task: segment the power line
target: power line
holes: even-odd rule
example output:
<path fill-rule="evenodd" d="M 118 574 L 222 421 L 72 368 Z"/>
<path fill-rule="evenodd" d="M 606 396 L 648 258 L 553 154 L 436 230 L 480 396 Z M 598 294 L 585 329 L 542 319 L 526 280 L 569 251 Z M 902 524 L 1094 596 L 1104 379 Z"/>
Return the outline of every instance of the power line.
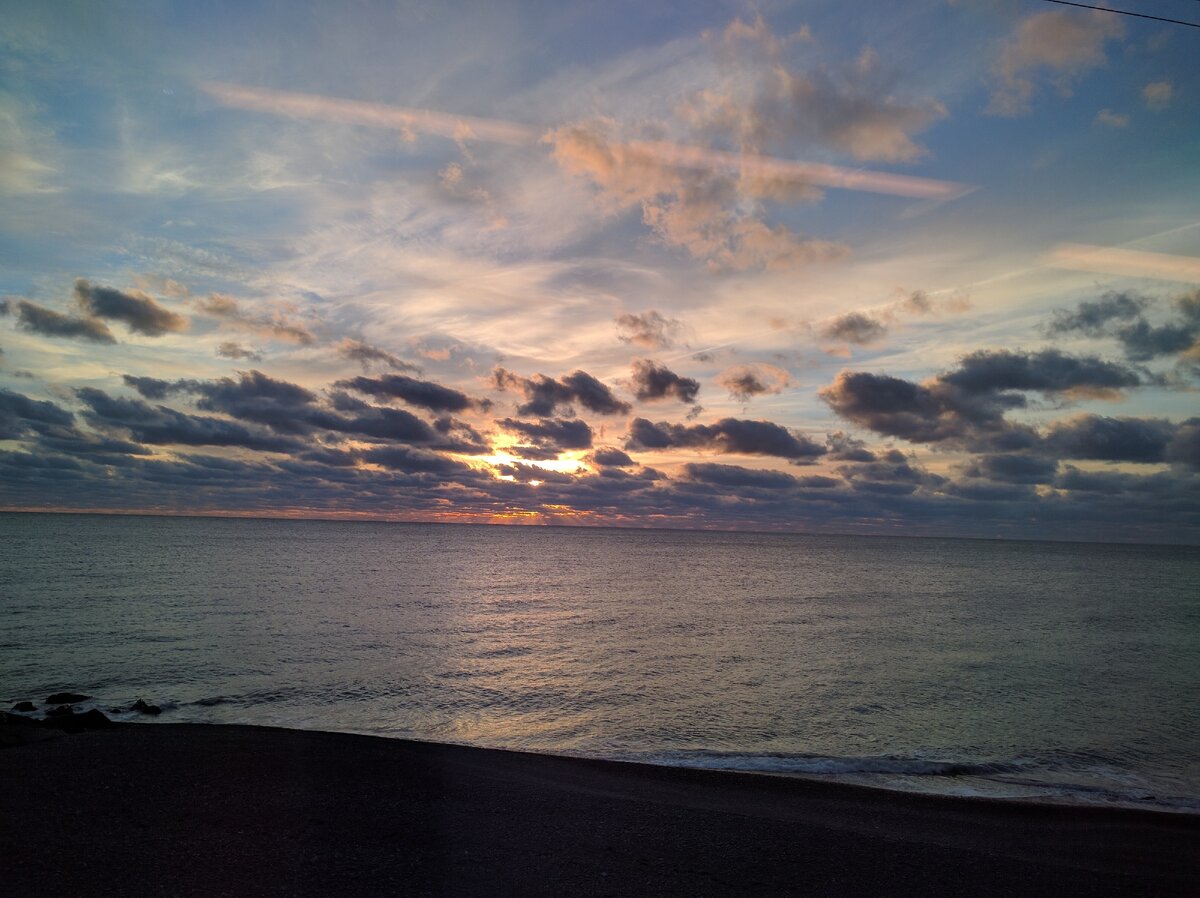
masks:
<path fill-rule="evenodd" d="M 1089 5 L 1068 0 L 1043 0 L 1046 2 L 1088 9 L 1164 22 L 1168 23 L 1200 28 L 1200 23 L 1173 19 L 1116 9 Z"/>

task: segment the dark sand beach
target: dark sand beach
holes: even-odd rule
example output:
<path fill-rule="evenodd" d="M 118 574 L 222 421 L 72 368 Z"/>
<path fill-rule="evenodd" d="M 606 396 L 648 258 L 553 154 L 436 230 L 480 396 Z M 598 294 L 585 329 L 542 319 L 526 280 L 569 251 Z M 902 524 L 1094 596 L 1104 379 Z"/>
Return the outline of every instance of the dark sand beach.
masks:
<path fill-rule="evenodd" d="M 1200 818 L 1191 815 L 912 795 L 777 777 L 632 765 L 349 735 L 252 727 L 130 724 L 0 749 L 0 852 L 7 895 L 324 895 L 347 894 L 545 895 L 902 894 L 935 895 L 1200 895 Z"/>

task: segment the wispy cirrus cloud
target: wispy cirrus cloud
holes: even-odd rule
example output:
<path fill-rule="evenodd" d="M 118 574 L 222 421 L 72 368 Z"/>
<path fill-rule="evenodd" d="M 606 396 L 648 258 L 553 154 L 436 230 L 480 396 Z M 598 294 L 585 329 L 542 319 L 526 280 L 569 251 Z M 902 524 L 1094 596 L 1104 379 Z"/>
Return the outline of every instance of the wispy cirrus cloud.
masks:
<path fill-rule="evenodd" d="M 1044 264 L 1054 267 L 1126 276 L 1144 277 L 1186 283 L 1200 282 L 1200 258 L 1194 257 L 1094 245 L 1071 243 L 1062 243 L 1055 246 L 1043 259 Z"/>

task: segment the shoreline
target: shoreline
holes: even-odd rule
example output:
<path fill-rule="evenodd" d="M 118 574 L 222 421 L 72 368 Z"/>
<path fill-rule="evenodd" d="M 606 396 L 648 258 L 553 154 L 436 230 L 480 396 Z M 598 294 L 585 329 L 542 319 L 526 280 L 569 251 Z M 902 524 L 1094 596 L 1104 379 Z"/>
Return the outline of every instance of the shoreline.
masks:
<path fill-rule="evenodd" d="M 807 777 L 682 767 L 509 751 L 363 735 L 224 724 L 124 724 L 0 749 L 0 844 L 6 845 L 6 880 L 29 894 L 376 894 L 399 890 L 428 894 L 782 894 L 808 890 L 823 894 L 1200 894 L 1200 816 L 1152 810 L 906 792 Z"/>
<path fill-rule="evenodd" d="M 1181 795 L 1121 795 L 1106 785 L 1083 786 L 1067 782 L 1012 781 L 996 778 L 996 772 L 984 768 L 1007 766 L 1005 762 L 946 760 L 884 756 L 858 757 L 696 751 L 697 756 L 730 755 L 750 765 L 704 763 L 696 758 L 656 759 L 656 752 L 634 753 L 575 752 L 446 741 L 360 729 L 327 729 L 272 722 L 159 719 L 160 712 L 179 710 L 176 705 L 119 708 L 91 699 L 72 704 L 74 714 L 100 712 L 105 716 L 99 727 L 133 725 L 223 726 L 360 736 L 417 744 L 438 745 L 557 758 L 618 763 L 662 769 L 700 770 L 736 775 L 747 774 L 870 790 L 891 794 L 1019 803 L 1065 808 L 1097 808 L 1200 817 L 1200 800 Z M 8 722 L 28 722 L 57 736 L 62 732 L 43 709 L 0 713 Z M 812 770 L 762 766 L 763 759 L 818 763 L 844 767 L 839 770 Z M 74 727 L 70 732 L 96 728 L 85 724 Z M 10 733 L 32 732 L 22 726 L 14 731 L 9 727 Z M 946 772 L 930 772 L 928 768 L 946 767 Z M 0 731 L 0 748 L 9 743 Z M 936 788 L 935 783 L 947 783 L 947 788 Z"/>

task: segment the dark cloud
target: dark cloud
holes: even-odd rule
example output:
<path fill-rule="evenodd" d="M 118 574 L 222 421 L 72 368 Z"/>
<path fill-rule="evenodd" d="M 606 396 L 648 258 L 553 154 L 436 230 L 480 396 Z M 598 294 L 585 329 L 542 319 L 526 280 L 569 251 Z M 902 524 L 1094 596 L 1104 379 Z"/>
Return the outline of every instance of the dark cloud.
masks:
<path fill-rule="evenodd" d="M 842 431 L 836 431 L 827 436 L 828 457 L 833 460 L 857 462 L 869 462 L 877 460 L 875 454 L 867 449 L 864 441 L 852 438 Z"/>
<path fill-rule="evenodd" d="M 1127 358 L 1133 361 L 1149 361 L 1159 357 L 1179 355 L 1200 348 L 1200 288 L 1176 298 L 1172 304 L 1178 315 L 1178 319 L 1155 325 L 1146 319 L 1142 313 L 1153 303 L 1149 298 L 1126 292 L 1107 292 L 1098 300 L 1081 302 L 1074 311 L 1057 310 L 1046 331 L 1052 335 L 1079 333 L 1092 337 L 1109 337 L 1117 340 L 1122 346 Z"/>
<path fill-rule="evenodd" d="M 1142 318 L 1132 324 L 1118 329 L 1115 335 L 1121 343 L 1128 358 L 1135 361 L 1148 361 L 1158 357 L 1174 355 L 1190 350 L 1200 337 L 1200 321 L 1186 321 L 1153 326 Z"/>
<path fill-rule="evenodd" d="M 186 414 L 161 405 L 151 406 L 139 400 L 112 397 L 96 388 L 79 388 L 75 394 L 91 409 L 83 415 L 89 423 L 98 428 L 127 430 L 137 442 L 155 445 L 196 445 L 233 446 L 266 451 L 292 451 L 301 447 L 297 442 L 269 433 L 256 431 L 224 419 Z"/>
<path fill-rule="evenodd" d="M 404 410 L 385 407 L 366 406 L 357 413 L 349 416 L 341 416 L 318 410 L 308 416 L 308 424 L 346 435 L 361 435 L 383 440 L 392 440 L 420 444 L 432 444 L 459 451 L 465 451 L 466 447 L 446 442 L 427 422 Z"/>
<path fill-rule="evenodd" d="M 624 313 L 615 318 L 619 339 L 623 342 L 633 344 L 646 349 L 654 350 L 672 347 L 683 326 L 677 319 L 667 318 L 657 311 L 652 309 L 641 313 Z"/>
<path fill-rule="evenodd" d="M 1138 318 L 1150 302 L 1147 298 L 1130 293 L 1109 291 L 1098 300 L 1081 302 L 1074 311 L 1056 310 L 1046 330 L 1049 335 L 1055 336 L 1073 332 L 1079 332 L 1095 337 L 1104 335 L 1109 324 L 1114 321 L 1127 321 Z"/>
<path fill-rule="evenodd" d="M 82 278 L 75 281 L 74 294 L 77 304 L 89 316 L 121 321 L 132 331 L 153 337 L 186 329 L 188 322 L 186 318 L 163 307 L 148 295 L 137 291 L 128 293 L 113 288 L 98 286 Z"/>
<path fill-rule="evenodd" d="M 733 366 L 721 373 L 717 379 L 718 383 L 727 389 L 732 397 L 744 401 L 748 401 L 757 395 L 777 394 L 793 383 L 788 372 L 776 366 L 763 363 Z"/>
<path fill-rule="evenodd" d="M 541 419 L 535 423 L 506 418 L 496 421 L 498 426 L 510 432 L 518 434 L 529 440 L 532 445 L 540 449 L 549 450 L 586 449 L 592 446 L 593 432 L 586 422 L 576 419 Z"/>
<path fill-rule="evenodd" d="M 627 467 L 635 465 L 634 459 L 620 449 L 609 447 L 603 447 L 596 450 L 590 458 L 593 463 L 600 466 Z"/>
<path fill-rule="evenodd" d="M 844 371 L 819 394 L 840 417 L 880 434 L 902 438 L 913 442 L 940 443 L 969 448 L 1006 451 L 1027 447 L 1037 442 L 1033 428 L 1005 420 L 1005 411 L 1026 406 L 1025 392 L 1039 392 L 1051 396 L 1116 398 L 1118 391 L 1145 383 L 1141 374 L 1128 367 L 1091 357 L 1076 357 L 1051 349 L 1032 353 L 993 349 L 963 356 L 957 368 L 919 384 L 886 375 Z"/>
<path fill-rule="evenodd" d="M 84 339 L 94 342 L 111 344 L 117 341 L 105 323 L 94 318 L 83 318 L 67 316 L 25 300 L 19 300 L 16 304 L 19 328 L 46 336 Z"/>
<path fill-rule="evenodd" d="M 307 434 L 315 425 L 312 419 L 320 413 L 315 409 L 316 394 L 295 384 L 270 377 L 257 370 L 239 372 L 236 378 L 227 377 L 209 381 L 181 381 L 176 383 L 177 387 L 199 395 L 197 405 L 200 409 L 225 413 L 235 418 L 264 425 L 278 432 L 297 435 Z"/>
<path fill-rule="evenodd" d="M 893 450 L 874 461 L 844 466 L 838 470 L 856 490 L 897 495 L 907 495 L 921 488 L 934 489 L 941 488 L 947 481 L 943 476 L 934 474 L 912 463 L 910 459 L 899 452 Z"/>
<path fill-rule="evenodd" d="M 368 371 L 374 363 L 378 363 L 399 371 L 406 371 L 412 373 L 421 373 L 421 368 L 416 365 L 403 360 L 394 354 L 382 349 L 357 340 L 345 338 L 336 347 L 339 356 L 360 363 L 364 371 Z"/>
<path fill-rule="evenodd" d="M 261 361 L 263 357 L 262 353 L 256 350 L 241 345 L 232 341 L 228 341 L 220 343 L 216 350 L 216 356 L 234 360 L 240 360 Z"/>
<path fill-rule="evenodd" d="M 184 380 L 168 382 L 150 378 L 126 377 L 126 382 L 148 398 L 162 398 L 174 392 L 196 395 L 196 406 L 202 410 L 220 412 L 240 420 L 266 426 L 276 433 L 299 437 L 318 431 L 420 444 L 428 447 L 475 454 L 487 451 L 475 431 L 460 422 L 442 421 L 443 431 L 405 410 L 371 405 L 341 391 L 330 392 L 326 406 L 315 393 L 301 386 L 254 371 L 239 372 L 236 378 L 222 378 L 210 381 Z"/>
<path fill-rule="evenodd" d="M 610 388 L 586 372 L 578 370 L 558 380 L 539 374 L 526 378 L 508 371 L 500 366 L 493 370 L 493 383 L 498 390 L 516 390 L 526 397 L 526 402 L 518 406 L 517 413 L 523 415 L 551 416 L 555 414 L 559 406 L 568 407 L 575 402 L 592 411 L 602 414 L 624 414 L 630 411 L 630 405 L 616 398 Z"/>
<path fill-rule="evenodd" d="M 836 340 L 860 345 L 875 342 L 887 334 L 886 324 L 861 312 L 852 312 L 839 317 L 821 329 L 821 335 L 827 339 Z"/>
<path fill-rule="evenodd" d="M 361 453 L 360 457 L 368 462 L 392 469 L 409 473 L 434 474 L 445 476 L 468 473 L 471 469 L 465 464 L 435 453 L 411 448 L 406 446 L 387 446 L 374 448 Z"/>
<path fill-rule="evenodd" d="M 880 434 L 902 438 L 914 442 L 937 442 L 962 437 L 970 424 L 942 397 L 944 392 L 887 375 L 842 371 L 830 386 L 818 393 L 840 417 Z"/>
<path fill-rule="evenodd" d="M 155 400 L 165 399 L 170 394 L 188 391 L 194 382 L 190 381 L 168 381 L 156 378 L 144 376 L 123 375 L 123 382 L 145 398 Z"/>
<path fill-rule="evenodd" d="M 685 403 L 693 403 L 700 388 L 699 382 L 694 379 L 680 376 L 667 368 L 650 360 L 642 359 L 633 361 L 630 384 L 638 401 L 655 401 L 668 398 L 674 398 Z"/>
<path fill-rule="evenodd" d="M 726 487 L 752 487 L 772 489 L 790 488 L 796 485 L 797 478 L 784 472 L 750 469 L 739 466 L 709 463 L 688 463 L 683 466 L 684 477 L 689 480 Z"/>
<path fill-rule="evenodd" d="M 1166 455 L 1169 462 L 1185 465 L 1200 470 L 1200 418 L 1190 418 L 1181 423 L 1177 428 L 1175 434 L 1167 447 Z"/>
<path fill-rule="evenodd" d="M 643 449 L 697 448 L 732 454 L 769 455 L 788 459 L 796 463 L 806 463 L 824 454 L 825 448 L 772 422 L 725 418 L 710 425 L 684 425 L 661 422 L 655 424 L 644 418 L 635 418 L 630 424 L 625 449 Z"/>
<path fill-rule="evenodd" d="M 1017 454 L 981 455 L 967 469 L 968 476 L 1009 483 L 1032 484 L 1050 483 L 1054 478 L 1058 465 L 1058 460 L 1037 455 Z"/>
<path fill-rule="evenodd" d="M 1003 391 L 1036 391 L 1046 393 L 1066 393 L 1077 392 L 1087 395 L 1135 387 L 1143 383 L 1143 377 L 1129 367 L 1092 357 L 1071 356 L 1054 348 L 1031 353 L 1005 350 L 983 350 L 968 354 L 959 361 L 958 369 L 939 376 L 940 381 L 973 395 L 997 394 Z"/>
<path fill-rule="evenodd" d="M 1168 447 L 1178 427 L 1165 419 L 1113 418 L 1094 415 L 1082 415 L 1066 421 L 1054 422 L 1048 429 L 1044 439 L 1045 448 L 1062 458 L 1152 463 L 1165 461 Z"/>
<path fill-rule="evenodd" d="M 70 428 L 74 419 L 73 414 L 48 401 L 30 399 L 25 395 L 5 389 L 0 389 L 0 440 L 19 439 L 31 430 L 42 433 L 49 430 Z"/>
<path fill-rule="evenodd" d="M 474 399 L 461 392 L 430 381 L 419 380 L 403 375 L 382 375 L 374 378 L 361 376 L 337 382 L 335 386 L 378 397 L 397 398 L 411 405 L 423 407 L 435 412 L 459 412 L 469 409 L 487 410 L 491 405 L 490 401 Z"/>

